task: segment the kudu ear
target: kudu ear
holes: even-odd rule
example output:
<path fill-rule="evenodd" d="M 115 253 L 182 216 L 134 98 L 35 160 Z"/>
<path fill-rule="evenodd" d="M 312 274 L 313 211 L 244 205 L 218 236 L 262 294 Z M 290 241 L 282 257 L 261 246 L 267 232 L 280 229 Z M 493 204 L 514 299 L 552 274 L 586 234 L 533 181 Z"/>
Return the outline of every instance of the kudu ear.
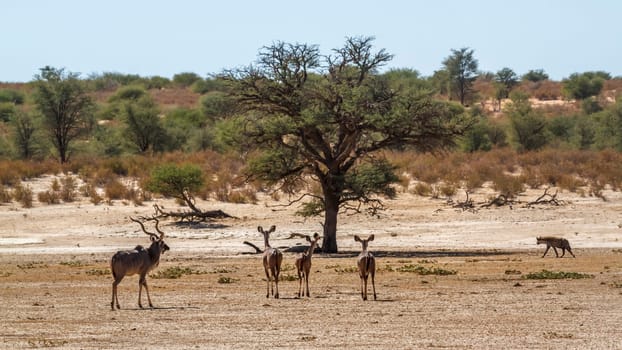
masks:
<path fill-rule="evenodd" d="M 355 241 L 360 242 L 361 242 L 361 240 L 359 236 L 357 235 L 355 235 L 354 238 Z"/>
<path fill-rule="evenodd" d="M 274 225 L 273 225 L 269 228 L 271 229 L 267 232 L 270 233 L 271 233 L 275 231 L 276 230 L 276 226 Z"/>
<path fill-rule="evenodd" d="M 373 241 L 374 239 L 374 234 L 371 234 L 368 238 L 367 240 L 369 241 Z"/>
<path fill-rule="evenodd" d="M 264 231 L 262 227 L 263 226 L 258 226 L 257 228 L 258 232 L 263 233 L 264 233 Z"/>
<path fill-rule="evenodd" d="M 316 232 L 315 234 L 314 232 L 313 238 L 317 240 L 318 239 L 320 238 L 319 234 Z"/>
<path fill-rule="evenodd" d="M 308 242 L 312 242 L 312 241 L 311 237 L 307 235 L 306 237 L 305 237 Z"/>

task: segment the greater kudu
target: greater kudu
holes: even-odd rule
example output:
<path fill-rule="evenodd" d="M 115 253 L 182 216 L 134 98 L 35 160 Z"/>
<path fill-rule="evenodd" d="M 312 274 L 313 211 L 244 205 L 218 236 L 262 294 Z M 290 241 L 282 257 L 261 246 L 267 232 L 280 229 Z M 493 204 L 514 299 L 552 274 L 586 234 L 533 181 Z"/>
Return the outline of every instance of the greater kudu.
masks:
<path fill-rule="evenodd" d="M 161 254 L 170 249 L 169 246 L 163 241 L 164 237 L 164 233 L 158 227 L 159 221 L 155 218 L 155 229 L 160 235 L 146 231 L 144 224 L 140 221 L 130 217 L 131 220 L 138 223 L 141 227 L 143 232 L 150 236 L 151 242 L 150 247 L 146 249 L 142 246 L 138 245 L 132 250 L 119 251 L 115 253 L 111 259 L 110 265 L 114 281 L 112 285 L 112 296 L 111 307 L 114 311 L 115 300 L 117 309 L 120 309 L 117 292 L 117 286 L 125 276 L 130 276 L 135 274 L 139 274 L 139 289 L 138 304 L 140 308 L 143 308 L 141 301 L 142 288 L 144 285 L 147 295 L 149 306 L 153 307 L 150 297 L 146 280 L 147 273 L 158 266 Z"/>
<path fill-rule="evenodd" d="M 373 289 L 374 300 L 376 300 L 375 281 L 374 283 L 375 271 L 375 259 L 372 253 L 368 252 L 368 243 L 374 239 L 374 235 L 372 234 L 366 239 L 362 239 L 357 235 L 354 236 L 354 240 L 362 244 L 362 250 L 357 259 L 357 265 L 358 267 L 361 285 L 361 295 L 363 300 L 367 300 L 367 287 L 368 277 L 371 276 L 372 287 Z"/>

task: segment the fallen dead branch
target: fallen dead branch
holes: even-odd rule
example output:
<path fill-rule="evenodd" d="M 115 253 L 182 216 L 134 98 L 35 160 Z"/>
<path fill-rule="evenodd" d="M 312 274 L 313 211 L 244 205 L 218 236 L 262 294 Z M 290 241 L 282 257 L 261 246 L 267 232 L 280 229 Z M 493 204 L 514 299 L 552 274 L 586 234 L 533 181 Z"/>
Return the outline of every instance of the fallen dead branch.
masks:
<path fill-rule="evenodd" d="M 466 195 L 466 199 L 462 202 L 459 201 L 451 207 L 455 208 L 460 209 L 463 211 L 476 211 L 475 205 L 473 199 L 470 198 L 469 195 L 470 194 L 468 190 L 465 190 Z"/>
<path fill-rule="evenodd" d="M 526 207 L 530 207 L 536 205 L 550 205 L 559 206 L 565 204 L 564 202 L 557 199 L 558 190 L 556 190 L 554 194 L 552 194 L 548 193 L 549 188 L 547 187 L 542 195 L 535 200 L 526 204 Z"/>
<path fill-rule="evenodd" d="M 254 253 L 259 254 L 263 253 L 263 249 L 262 249 L 250 242 L 246 241 L 243 242 L 243 243 L 250 246 L 255 249 L 256 252 Z"/>
<path fill-rule="evenodd" d="M 509 205 L 512 209 L 512 205 L 520 203 L 508 195 L 504 194 L 499 194 L 499 195 L 495 197 L 490 199 L 487 203 L 482 204 L 481 207 L 486 208 L 488 208 L 494 205 L 494 206 L 501 207 L 499 206 Z"/>
<path fill-rule="evenodd" d="M 155 220 L 161 218 L 171 218 L 180 222 L 202 222 L 219 219 L 236 218 L 228 214 L 221 210 L 202 211 L 193 205 L 190 211 L 166 211 L 157 204 L 154 204 L 154 214 L 150 217 L 142 217 L 143 220 Z"/>

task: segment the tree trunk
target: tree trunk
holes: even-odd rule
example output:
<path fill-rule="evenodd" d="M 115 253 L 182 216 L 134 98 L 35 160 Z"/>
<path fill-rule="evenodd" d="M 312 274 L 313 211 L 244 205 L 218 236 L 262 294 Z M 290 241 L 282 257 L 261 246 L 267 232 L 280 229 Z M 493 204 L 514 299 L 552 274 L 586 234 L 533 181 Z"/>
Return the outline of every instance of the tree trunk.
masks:
<path fill-rule="evenodd" d="M 333 194 L 324 193 L 325 207 L 325 211 L 324 228 L 322 244 L 322 249 L 324 253 L 337 253 L 338 251 L 336 236 L 337 229 L 337 225 L 339 206 L 339 201 L 338 197 Z"/>
<path fill-rule="evenodd" d="M 66 148 L 64 147 L 59 147 L 58 152 L 59 150 L 59 155 L 61 164 L 65 164 L 67 161 L 67 155 Z"/>

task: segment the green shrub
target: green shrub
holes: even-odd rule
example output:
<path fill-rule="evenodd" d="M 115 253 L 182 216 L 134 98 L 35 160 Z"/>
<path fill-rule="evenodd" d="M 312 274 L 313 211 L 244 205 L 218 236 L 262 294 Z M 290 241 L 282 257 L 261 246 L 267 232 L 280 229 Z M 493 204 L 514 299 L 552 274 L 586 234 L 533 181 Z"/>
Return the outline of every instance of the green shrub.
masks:
<path fill-rule="evenodd" d="M 201 80 L 201 77 L 195 73 L 189 72 L 182 72 L 184 73 L 179 73 L 174 75 L 173 78 L 173 83 L 181 87 L 186 87 L 190 86 L 194 83 L 199 80 Z"/>
<path fill-rule="evenodd" d="M 21 92 L 16 90 L 8 89 L 3 89 L 1 90 L 0 91 L 0 103 L 11 103 L 16 105 L 20 105 L 24 103 L 25 101 L 25 97 L 24 93 Z"/>
<path fill-rule="evenodd" d="M 147 184 L 147 189 L 152 192 L 159 193 L 163 195 L 181 199 L 185 198 L 184 192 L 196 193 L 203 185 L 204 181 L 201 168 L 193 164 L 188 164 L 179 166 L 174 164 L 166 164 L 157 167 L 152 171 L 150 179 Z"/>
<path fill-rule="evenodd" d="M 16 113 L 16 109 L 12 103 L 0 102 L 0 121 L 5 122 L 7 122 L 12 119 L 13 115 L 17 114 Z"/>
<path fill-rule="evenodd" d="M 115 94 L 109 98 L 109 102 L 130 101 L 134 101 L 138 100 L 142 97 L 147 95 L 147 92 L 144 87 L 136 85 L 128 86 L 119 88 Z"/>

